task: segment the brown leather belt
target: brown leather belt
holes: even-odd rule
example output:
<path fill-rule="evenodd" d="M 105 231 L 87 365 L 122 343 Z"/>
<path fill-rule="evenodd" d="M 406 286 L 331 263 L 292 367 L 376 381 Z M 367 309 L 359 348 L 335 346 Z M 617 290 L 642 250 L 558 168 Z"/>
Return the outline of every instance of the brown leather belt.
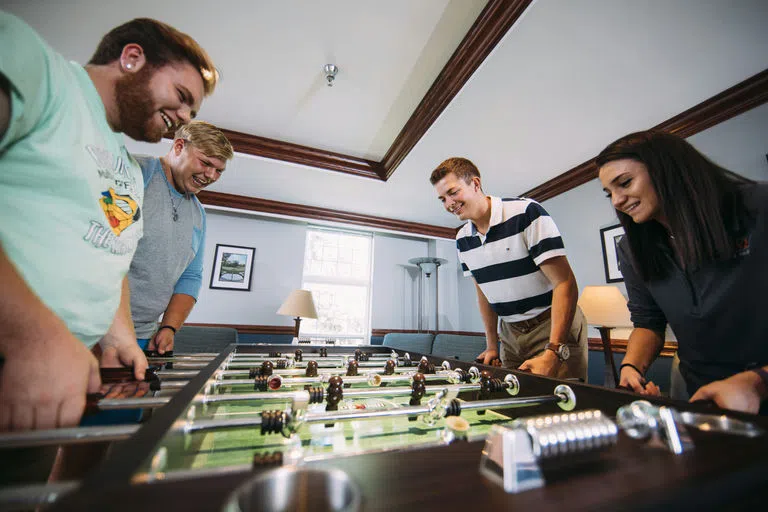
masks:
<path fill-rule="evenodd" d="M 520 332 L 525 334 L 531 331 L 543 322 L 549 319 L 551 315 L 551 307 L 536 316 L 530 319 L 516 322 L 507 322 L 511 327 Z"/>

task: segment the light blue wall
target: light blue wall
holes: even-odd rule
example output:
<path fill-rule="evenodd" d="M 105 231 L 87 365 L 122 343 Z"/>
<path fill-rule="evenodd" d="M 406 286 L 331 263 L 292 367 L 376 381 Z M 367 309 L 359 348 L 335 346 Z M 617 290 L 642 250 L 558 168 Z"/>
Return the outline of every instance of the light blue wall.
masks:
<path fill-rule="evenodd" d="M 372 329 L 385 328 L 416 329 L 417 321 L 415 305 L 418 299 L 417 290 L 418 269 L 413 265 L 408 263 L 408 259 L 427 256 L 427 240 L 383 235 L 375 235 L 374 240 L 374 266 L 372 295 Z"/>
<path fill-rule="evenodd" d="M 306 229 L 303 224 L 261 218 L 250 215 L 207 210 L 207 233 L 205 246 L 203 286 L 197 304 L 190 315 L 188 322 L 209 323 L 270 325 L 294 325 L 291 318 L 275 314 L 282 302 L 292 290 L 301 287 Z M 250 292 L 213 289 L 209 286 L 216 244 L 223 244 L 254 247 L 255 251 L 251 288 Z"/>
<path fill-rule="evenodd" d="M 212 323 L 293 326 L 292 318 L 277 315 L 276 311 L 290 291 L 301 286 L 307 222 L 303 222 L 213 209 L 207 209 L 207 233 L 204 258 L 204 281 L 198 302 L 187 320 L 191 323 Z M 411 236 L 401 236 L 384 233 L 374 233 L 374 243 L 371 327 L 375 329 L 417 329 L 416 309 L 419 274 L 415 266 L 408 263 L 409 258 L 428 256 L 429 240 Z M 211 289 L 209 285 L 216 244 L 255 247 L 251 292 Z M 440 277 L 440 291 L 441 329 L 458 329 L 458 297 L 455 270 L 457 264 L 453 241 L 431 241 L 437 248 L 438 256 L 450 260 Z M 426 298 L 429 291 L 425 285 L 425 321 L 431 318 L 434 325 L 434 291 L 429 297 L 432 313 L 428 315 Z"/>
<path fill-rule="evenodd" d="M 693 136 L 687 140 L 721 166 L 749 178 L 760 181 L 768 181 L 768 161 L 765 156 L 768 152 L 768 103 Z"/>

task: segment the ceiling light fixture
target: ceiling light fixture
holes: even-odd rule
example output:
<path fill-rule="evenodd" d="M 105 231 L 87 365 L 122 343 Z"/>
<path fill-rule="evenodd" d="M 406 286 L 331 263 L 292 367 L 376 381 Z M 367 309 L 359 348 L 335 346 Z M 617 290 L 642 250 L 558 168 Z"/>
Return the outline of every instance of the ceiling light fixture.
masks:
<path fill-rule="evenodd" d="M 338 67 L 333 64 L 326 64 L 323 68 L 328 86 L 331 87 L 338 71 Z"/>

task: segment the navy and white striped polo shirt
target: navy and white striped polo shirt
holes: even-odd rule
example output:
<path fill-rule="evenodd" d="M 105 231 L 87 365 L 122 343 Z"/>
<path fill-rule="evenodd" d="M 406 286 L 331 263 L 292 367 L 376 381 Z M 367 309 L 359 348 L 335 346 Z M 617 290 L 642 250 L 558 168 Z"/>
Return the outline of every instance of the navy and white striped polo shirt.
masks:
<path fill-rule="evenodd" d="M 489 196 L 491 200 L 491 211 L 490 226 L 485 236 L 479 233 L 471 221 L 464 225 L 456 235 L 458 254 L 465 276 L 472 275 L 492 307 L 500 318 L 508 322 L 515 322 L 530 319 L 551 307 L 553 286 L 538 266 L 548 259 L 566 254 L 561 236 L 553 220 L 540 204 L 530 199 L 520 198 L 505 199 Z"/>

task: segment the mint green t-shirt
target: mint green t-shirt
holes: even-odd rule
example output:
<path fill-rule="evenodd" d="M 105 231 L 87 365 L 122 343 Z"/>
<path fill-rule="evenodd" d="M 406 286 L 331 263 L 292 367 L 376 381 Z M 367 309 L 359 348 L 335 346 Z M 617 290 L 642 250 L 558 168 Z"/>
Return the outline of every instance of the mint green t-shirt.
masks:
<path fill-rule="evenodd" d="M 10 85 L 11 121 L 7 131 L 0 141 L 0 244 L 30 288 L 66 323 L 72 333 L 89 347 L 97 343 L 110 327 L 120 302 L 121 286 L 142 233 L 143 180 L 140 168 L 124 147 L 123 136 L 110 130 L 101 98 L 84 68 L 55 52 L 26 24 L 11 14 L 0 12 L 0 72 Z"/>

